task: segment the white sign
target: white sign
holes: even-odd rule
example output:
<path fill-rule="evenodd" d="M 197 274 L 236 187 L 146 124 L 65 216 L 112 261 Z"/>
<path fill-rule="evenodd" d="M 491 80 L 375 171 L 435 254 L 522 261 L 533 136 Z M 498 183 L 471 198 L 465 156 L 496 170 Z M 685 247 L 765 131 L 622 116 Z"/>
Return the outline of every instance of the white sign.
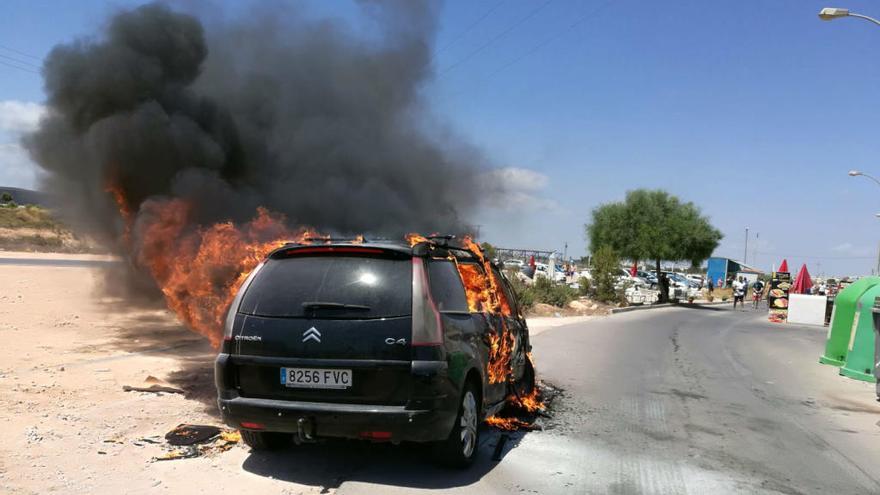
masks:
<path fill-rule="evenodd" d="M 787 319 L 789 323 L 798 323 L 816 325 L 824 325 L 827 300 L 826 296 L 797 294 L 789 294 L 788 318 Z"/>

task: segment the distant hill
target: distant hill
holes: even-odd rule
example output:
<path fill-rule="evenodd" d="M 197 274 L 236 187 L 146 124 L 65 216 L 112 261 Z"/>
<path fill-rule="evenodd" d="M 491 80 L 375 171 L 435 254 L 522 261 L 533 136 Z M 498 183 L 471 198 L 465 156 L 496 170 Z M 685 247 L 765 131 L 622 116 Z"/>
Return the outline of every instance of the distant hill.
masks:
<path fill-rule="evenodd" d="M 6 187 L 0 186 L 0 195 L 7 193 L 11 194 L 15 203 L 23 205 L 30 204 L 46 207 L 52 206 L 52 202 L 49 196 L 42 192 L 19 188 L 13 187 Z"/>

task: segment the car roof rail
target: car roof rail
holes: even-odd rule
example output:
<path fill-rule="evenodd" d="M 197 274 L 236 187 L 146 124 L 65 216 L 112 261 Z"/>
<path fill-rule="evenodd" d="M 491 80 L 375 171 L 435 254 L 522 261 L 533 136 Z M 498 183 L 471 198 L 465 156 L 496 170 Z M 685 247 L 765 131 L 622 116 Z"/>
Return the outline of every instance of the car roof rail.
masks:
<path fill-rule="evenodd" d="M 434 234 L 424 237 L 429 240 L 433 243 L 445 247 L 459 247 L 457 246 L 451 246 L 449 243 L 457 238 L 455 235 L 447 234 Z"/>
<path fill-rule="evenodd" d="M 312 243 L 319 242 L 331 243 L 336 242 L 343 242 L 360 243 L 367 242 L 367 240 L 364 236 L 360 235 L 359 236 L 349 237 L 318 236 L 312 236 L 304 238 L 303 237 L 303 241 Z M 288 244 L 300 244 L 300 242 L 292 242 Z"/>

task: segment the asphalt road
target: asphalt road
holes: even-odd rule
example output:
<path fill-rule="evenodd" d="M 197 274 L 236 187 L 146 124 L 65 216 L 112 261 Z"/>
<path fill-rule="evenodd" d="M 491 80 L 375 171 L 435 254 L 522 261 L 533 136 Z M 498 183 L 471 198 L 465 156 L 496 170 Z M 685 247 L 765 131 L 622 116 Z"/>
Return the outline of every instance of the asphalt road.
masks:
<path fill-rule="evenodd" d="M 506 445 L 500 463 L 490 459 L 500 434 L 493 432 L 483 435 L 480 460 L 470 471 L 458 472 L 433 467 L 422 448 L 345 442 L 295 447 L 283 453 L 249 455 L 242 468 L 251 473 L 323 488 L 338 493 L 411 493 L 420 489 L 456 493 L 563 493 L 655 494 L 755 493 L 880 493 L 880 404 L 873 401 L 873 386 L 839 377 L 834 369 L 816 363 L 825 337 L 825 328 L 766 323 L 764 314 L 719 307 L 711 309 L 662 309 L 617 315 L 595 321 L 550 329 L 532 338 L 540 377 L 566 390 L 544 431 L 515 434 Z"/>

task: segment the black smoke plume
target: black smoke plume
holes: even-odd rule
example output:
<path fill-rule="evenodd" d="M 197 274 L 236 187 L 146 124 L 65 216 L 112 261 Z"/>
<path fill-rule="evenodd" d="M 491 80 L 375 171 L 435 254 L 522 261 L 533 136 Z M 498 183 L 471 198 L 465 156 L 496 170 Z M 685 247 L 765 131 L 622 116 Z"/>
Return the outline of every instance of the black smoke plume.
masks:
<path fill-rule="evenodd" d="M 300 12 L 265 10 L 248 14 L 246 22 L 206 21 L 155 3 L 114 15 L 99 35 L 55 47 L 45 62 L 44 72 L 49 111 L 37 131 L 25 140 L 32 157 L 46 172 L 42 188 L 62 199 L 65 215 L 109 243 L 118 243 L 126 228 L 109 189 L 120 189 L 133 216 L 151 198 L 181 198 L 193 206 L 194 224 L 251 219 L 258 205 L 286 215 L 288 222 L 340 234 L 358 233 L 396 235 L 411 231 L 464 231 L 466 220 L 479 198 L 480 155 L 433 123 L 420 93 L 432 74 L 431 48 L 434 32 L 435 4 L 412 1 L 365 2 L 360 6 L 378 30 L 361 36 L 341 22 L 308 20 Z"/>

